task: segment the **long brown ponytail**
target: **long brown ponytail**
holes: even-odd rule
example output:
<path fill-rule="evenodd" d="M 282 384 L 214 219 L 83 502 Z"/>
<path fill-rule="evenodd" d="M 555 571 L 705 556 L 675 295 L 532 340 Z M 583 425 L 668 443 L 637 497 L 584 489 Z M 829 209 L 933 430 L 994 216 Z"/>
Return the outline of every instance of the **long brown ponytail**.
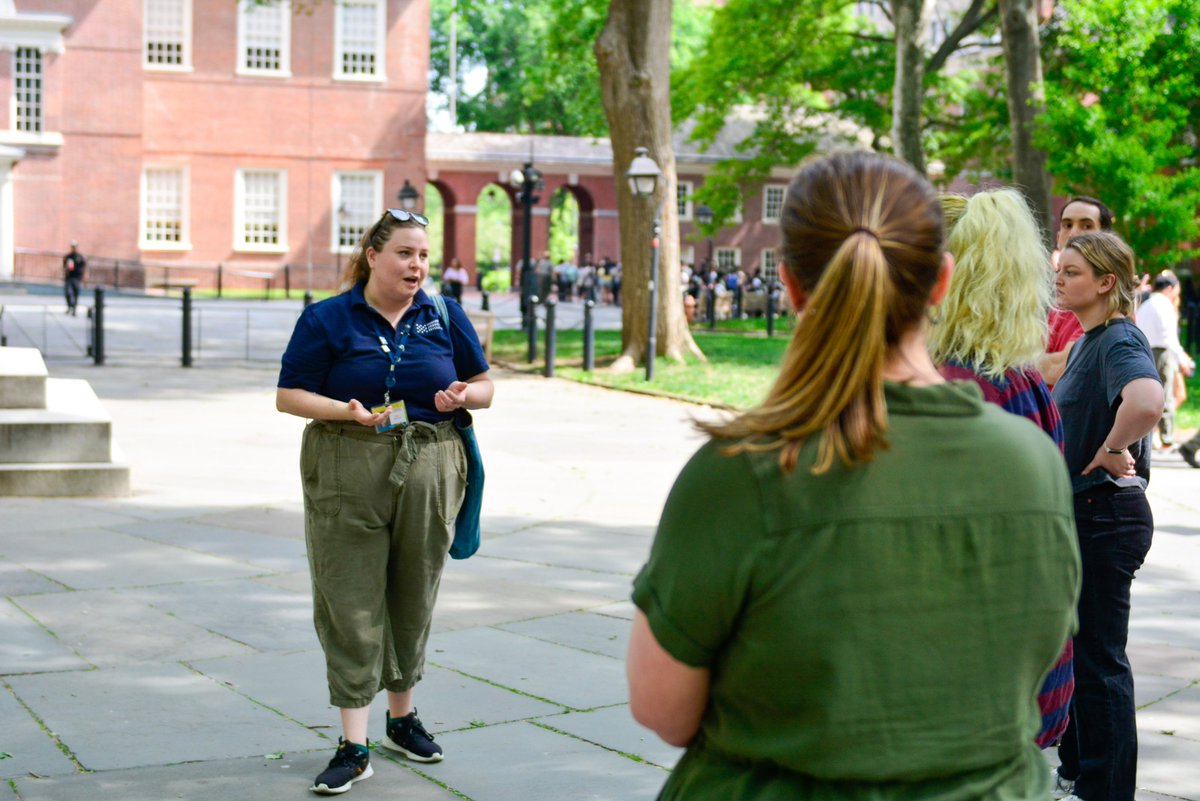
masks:
<path fill-rule="evenodd" d="M 886 447 L 887 417 L 883 391 L 883 370 L 889 348 L 921 321 L 941 265 L 942 247 L 941 211 L 935 193 L 926 180 L 900 161 L 864 152 L 847 152 L 820 159 L 803 166 L 790 185 L 781 219 L 783 266 L 808 297 L 777 379 L 763 403 L 725 424 L 702 426 L 715 438 L 739 440 L 731 448 L 732 452 L 780 450 L 780 463 L 785 472 L 794 468 L 801 448 L 810 435 L 820 434 L 819 450 L 811 472 L 826 473 L 836 457 L 849 467 L 869 461 L 877 448 Z"/>

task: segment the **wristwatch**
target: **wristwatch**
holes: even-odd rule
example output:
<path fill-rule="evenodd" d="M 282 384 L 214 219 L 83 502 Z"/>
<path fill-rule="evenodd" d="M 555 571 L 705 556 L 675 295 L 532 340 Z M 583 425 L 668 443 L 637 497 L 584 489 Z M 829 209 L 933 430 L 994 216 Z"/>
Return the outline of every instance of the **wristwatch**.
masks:
<path fill-rule="evenodd" d="M 1110 447 L 1105 442 L 1104 447 L 1106 453 L 1116 455 L 1124 454 L 1127 448 L 1114 449 Z"/>

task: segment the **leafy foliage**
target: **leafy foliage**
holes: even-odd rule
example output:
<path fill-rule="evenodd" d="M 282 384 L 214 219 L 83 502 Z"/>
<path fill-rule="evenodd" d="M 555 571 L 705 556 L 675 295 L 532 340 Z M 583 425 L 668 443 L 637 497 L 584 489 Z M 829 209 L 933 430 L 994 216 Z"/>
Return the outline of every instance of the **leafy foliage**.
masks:
<path fill-rule="evenodd" d="M 1196 239 L 1200 231 L 1200 168 L 1197 164 L 1197 136 L 1200 132 L 1200 5 L 1200 0 L 1063 0 L 1046 37 L 1047 85 L 1047 111 L 1043 118 L 1038 143 L 1048 152 L 1050 169 L 1063 193 L 1087 193 L 1101 198 L 1115 210 L 1118 229 L 1151 271 L 1172 266 L 1184 255 L 1180 244 Z"/>
<path fill-rule="evenodd" d="M 458 87 L 457 122 L 470 131 L 517 132 L 588 136 L 607 136 L 607 125 L 600 96 L 600 82 L 592 49 L 606 19 L 608 0 L 456 0 L 431 0 L 431 90 L 446 95 L 449 91 L 449 17 L 457 4 Z M 685 0 L 677 0 L 674 11 L 672 57 L 675 64 L 686 64 L 692 58 L 704 36 L 710 11 Z M 487 74 L 481 91 L 464 95 L 464 80 L 467 73 L 481 67 Z"/>

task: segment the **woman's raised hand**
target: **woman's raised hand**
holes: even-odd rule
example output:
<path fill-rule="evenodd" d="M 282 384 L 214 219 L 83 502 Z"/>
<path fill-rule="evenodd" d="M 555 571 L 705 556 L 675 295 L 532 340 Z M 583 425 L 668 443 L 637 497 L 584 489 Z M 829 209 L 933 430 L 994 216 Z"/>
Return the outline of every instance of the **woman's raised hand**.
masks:
<path fill-rule="evenodd" d="M 373 413 L 354 398 L 348 402 L 348 409 L 353 420 L 364 426 L 373 427 L 386 423 L 389 417 L 389 413 L 387 410 L 377 414 Z"/>
<path fill-rule="evenodd" d="M 434 399 L 436 409 L 442 413 L 451 412 L 463 407 L 466 401 L 468 384 L 462 381 L 454 381 L 445 389 L 437 392 Z"/>

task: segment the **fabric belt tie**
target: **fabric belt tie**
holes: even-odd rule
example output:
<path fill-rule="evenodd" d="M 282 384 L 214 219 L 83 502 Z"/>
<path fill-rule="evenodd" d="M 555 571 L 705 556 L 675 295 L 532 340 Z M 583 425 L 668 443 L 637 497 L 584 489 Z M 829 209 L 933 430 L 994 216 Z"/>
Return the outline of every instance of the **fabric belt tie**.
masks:
<path fill-rule="evenodd" d="M 321 424 L 336 435 L 377 444 L 398 445 L 397 454 L 389 475 L 389 482 L 397 489 L 402 488 L 410 467 L 417 457 L 419 443 L 458 439 L 453 420 L 434 423 L 415 421 L 387 432 L 380 433 L 351 421 L 326 421 Z"/>

